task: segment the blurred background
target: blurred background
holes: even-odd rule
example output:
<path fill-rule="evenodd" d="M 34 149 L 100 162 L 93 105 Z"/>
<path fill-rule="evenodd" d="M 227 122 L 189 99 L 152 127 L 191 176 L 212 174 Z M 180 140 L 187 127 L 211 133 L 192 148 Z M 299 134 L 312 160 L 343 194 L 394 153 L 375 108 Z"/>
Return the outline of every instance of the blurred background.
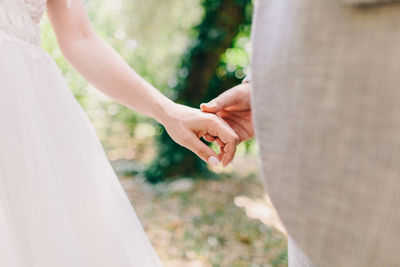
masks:
<path fill-rule="evenodd" d="M 96 129 L 99 137 L 152 243 L 166 266 L 287 266 L 286 234 L 258 178 L 257 146 L 254 140 L 239 145 L 235 161 L 227 168 L 210 168 L 189 151 L 175 144 L 159 124 L 116 103 L 92 87 L 70 67 L 62 55 L 47 19 L 42 24 L 42 41 L 44 49 L 53 57 L 61 69 L 76 97 L 88 114 Z M 196 107 L 239 83 L 249 71 L 251 22 L 253 5 L 251 0 L 94 0 L 86 0 L 85 3 L 92 22 L 98 33 L 142 76 L 169 97 L 180 103 Z"/>

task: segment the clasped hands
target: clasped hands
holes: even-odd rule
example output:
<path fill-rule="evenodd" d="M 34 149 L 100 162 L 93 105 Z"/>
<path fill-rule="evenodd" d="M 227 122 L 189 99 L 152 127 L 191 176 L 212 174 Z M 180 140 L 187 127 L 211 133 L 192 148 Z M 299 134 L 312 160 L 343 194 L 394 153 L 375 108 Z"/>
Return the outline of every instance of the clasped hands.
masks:
<path fill-rule="evenodd" d="M 233 88 L 225 92 L 213 100 L 207 103 L 201 104 L 200 110 L 177 104 L 169 109 L 169 119 L 163 123 L 167 131 L 173 140 L 179 144 L 189 149 L 209 164 L 216 166 L 221 163 L 225 167 L 232 161 L 235 154 L 237 145 L 241 142 L 249 139 L 254 136 L 254 128 L 251 113 L 251 103 L 250 99 L 251 85 L 248 83 L 244 83 Z M 221 148 L 218 154 L 200 140 L 202 138 L 208 142 L 215 142 Z"/>

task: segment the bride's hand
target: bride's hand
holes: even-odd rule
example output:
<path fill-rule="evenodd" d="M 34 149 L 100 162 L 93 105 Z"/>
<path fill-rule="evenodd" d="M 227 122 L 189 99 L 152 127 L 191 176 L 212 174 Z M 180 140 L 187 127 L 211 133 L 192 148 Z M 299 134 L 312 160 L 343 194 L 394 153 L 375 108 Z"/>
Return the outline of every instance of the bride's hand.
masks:
<path fill-rule="evenodd" d="M 236 151 L 236 147 L 239 142 L 239 137 L 224 121 L 214 114 L 204 113 L 199 110 L 182 105 L 174 103 L 166 109 L 166 113 L 160 121 L 164 126 L 171 137 L 175 142 L 189 149 L 205 161 L 210 164 L 215 166 L 222 162 L 223 166 L 228 165 L 232 160 Z M 223 150 L 220 157 L 209 147 L 200 140 L 201 137 L 206 135 L 217 137 L 223 142 Z"/>

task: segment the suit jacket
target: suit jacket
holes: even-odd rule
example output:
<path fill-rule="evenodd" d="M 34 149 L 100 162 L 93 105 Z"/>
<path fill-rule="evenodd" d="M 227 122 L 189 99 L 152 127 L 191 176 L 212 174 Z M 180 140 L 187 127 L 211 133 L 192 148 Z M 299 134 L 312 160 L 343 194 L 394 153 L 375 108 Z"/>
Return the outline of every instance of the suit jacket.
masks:
<path fill-rule="evenodd" d="M 397 2 L 399 2 L 399 0 L 340 0 L 345 4 L 356 6 L 371 6 L 385 4 L 389 4 Z"/>
<path fill-rule="evenodd" d="M 344 2 L 354 4 L 374 3 L 369 7 L 351 5 L 335 0 L 257 0 L 253 35 L 252 83 L 254 87 L 252 99 L 253 103 L 257 138 L 259 142 L 263 177 L 267 190 L 290 235 L 317 266 L 330 266 L 339 267 L 400 266 L 400 33 L 400 5 L 377 0 L 349 0 Z"/>

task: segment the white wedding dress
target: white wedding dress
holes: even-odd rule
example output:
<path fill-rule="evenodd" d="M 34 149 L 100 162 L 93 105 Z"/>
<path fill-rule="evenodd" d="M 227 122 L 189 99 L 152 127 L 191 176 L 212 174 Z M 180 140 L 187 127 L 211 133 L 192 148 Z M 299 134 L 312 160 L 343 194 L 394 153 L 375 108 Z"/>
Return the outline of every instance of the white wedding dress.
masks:
<path fill-rule="evenodd" d="M 72 95 L 55 63 L 40 47 L 40 32 L 38 23 L 46 8 L 46 0 L 0 0 L 0 260 L 0 267 L 104 267 L 161 266 L 159 259 L 147 238 L 143 229 L 106 157 L 89 120 Z"/>

